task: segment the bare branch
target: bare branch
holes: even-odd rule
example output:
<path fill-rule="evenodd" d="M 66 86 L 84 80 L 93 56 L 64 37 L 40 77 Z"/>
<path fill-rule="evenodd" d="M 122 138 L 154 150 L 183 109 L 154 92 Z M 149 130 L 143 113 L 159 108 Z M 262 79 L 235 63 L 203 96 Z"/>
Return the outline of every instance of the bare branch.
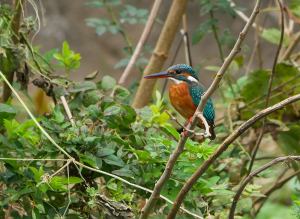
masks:
<path fill-rule="evenodd" d="M 300 160 L 300 156 L 288 156 L 286 157 L 281 157 L 276 159 L 261 167 L 255 171 L 250 174 L 241 185 L 237 191 L 235 196 L 234 197 L 232 205 L 230 210 L 229 219 L 234 219 L 234 212 L 239 198 L 243 191 L 245 187 L 252 178 L 256 175 L 268 168 L 280 162 L 291 160 Z"/>
<path fill-rule="evenodd" d="M 281 61 L 286 60 L 290 58 L 290 56 L 300 41 L 300 31 L 296 33 L 292 36 L 291 42 L 287 49 L 286 50 L 280 58 Z"/>
<path fill-rule="evenodd" d="M 267 95 L 265 104 L 265 108 L 267 108 L 269 105 L 270 95 L 273 81 L 275 74 L 276 66 L 278 59 L 279 54 L 282 46 L 284 34 L 284 14 L 283 10 L 282 3 L 278 0 L 278 4 L 280 5 L 281 13 L 281 36 L 279 44 L 275 57 L 273 65 L 272 72 L 270 77 Z M 250 162 L 249 169 L 248 167 L 247 175 L 251 174 L 250 173 L 255 160 L 255 157 L 262 139 L 266 127 L 267 121 L 267 117 L 265 117 L 263 123 L 261 131 L 259 136 L 257 140 L 253 151 L 252 158 Z"/>
<path fill-rule="evenodd" d="M 259 9 L 262 2 L 262 0 L 258 0 L 250 17 L 244 28 L 240 34 L 238 39 L 234 47 L 227 58 L 225 60 L 212 84 L 207 91 L 201 98 L 200 104 L 199 104 L 195 113 L 192 120 L 192 124 L 189 124 L 187 128 L 190 129 L 194 129 L 198 121 L 198 117 L 197 116 L 199 112 L 202 113 L 205 106 L 208 100 L 211 96 L 218 88 L 223 76 L 236 55 L 241 49 L 241 45 L 250 28 L 253 24 L 257 14 L 259 13 Z M 205 171 L 215 159 L 227 148 L 229 144 L 227 146 L 227 140 L 232 138 L 237 139 L 232 136 L 238 135 L 237 137 L 240 135 L 236 130 L 219 146 L 220 154 L 213 153 L 210 158 L 211 163 L 207 159 L 203 164 L 193 175 L 181 190 L 176 199 L 173 206 L 169 212 L 168 219 L 175 218 L 180 206 L 183 201 L 185 196 L 192 186 L 199 178 L 204 172 L 202 173 L 203 169 Z M 182 137 L 178 143 L 178 148 L 183 148 L 187 139 L 186 135 Z M 224 146 L 220 150 L 220 148 L 223 144 Z"/>
<path fill-rule="evenodd" d="M 262 202 L 259 206 L 255 213 L 256 216 L 259 212 L 261 208 L 271 193 L 279 189 L 287 182 L 295 176 L 300 173 L 300 169 L 295 172 L 291 174 L 283 179 L 279 180 L 267 190 L 264 194 L 267 197 L 261 197 L 254 201 L 254 205 L 259 202 L 262 201 Z"/>
<path fill-rule="evenodd" d="M 160 6 L 162 0 L 155 0 L 146 25 L 143 32 L 141 37 L 133 54 L 127 66 L 120 79 L 118 83 L 119 85 L 123 86 L 129 76 L 134 68 L 135 64 L 136 63 L 143 48 L 151 31 Z"/>

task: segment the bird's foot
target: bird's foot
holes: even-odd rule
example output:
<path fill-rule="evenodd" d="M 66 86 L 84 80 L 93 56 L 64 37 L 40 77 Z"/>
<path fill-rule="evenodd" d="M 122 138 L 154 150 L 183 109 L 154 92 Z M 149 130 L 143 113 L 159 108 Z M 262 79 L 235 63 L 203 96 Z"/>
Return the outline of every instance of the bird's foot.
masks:
<path fill-rule="evenodd" d="M 186 137 L 187 135 L 187 134 L 185 130 L 186 129 L 183 129 L 183 133 Z"/>
<path fill-rule="evenodd" d="M 193 116 L 191 118 L 190 116 L 189 123 L 192 124 L 192 120 Z"/>

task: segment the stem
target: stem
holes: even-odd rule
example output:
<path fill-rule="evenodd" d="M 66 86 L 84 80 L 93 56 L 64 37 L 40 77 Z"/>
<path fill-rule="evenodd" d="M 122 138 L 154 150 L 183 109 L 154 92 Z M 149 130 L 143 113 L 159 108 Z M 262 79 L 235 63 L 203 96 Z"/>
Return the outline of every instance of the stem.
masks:
<path fill-rule="evenodd" d="M 151 31 L 160 6 L 162 0 L 155 0 L 155 2 L 154 3 L 146 25 L 144 29 L 141 37 L 131 58 L 119 81 L 118 84 L 122 86 L 123 86 L 126 81 L 129 77 L 132 72 L 140 54 L 141 53 Z"/>
<path fill-rule="evenodd" d="M 269 82 L 268 90 L 266 100 L 265 108 L 267 108 L 269 105 L 270 95 L 273 81 L 275 74 L 276 66 L 278 59 L 279 54 L 282 46 L 284 34 L 284 17 L 283 8 L 281 3 L 280 0 L 278 0 L 281 10 L 281 36 L 278 48 L 277 49 L 277 50 L 274 61 L 272 71 Z M 261 131 L 255 146 L 253 152 L 252 157 L 247 174 L 247 176 L 249 175 L 253 166 L 258 149 L 261 142 L 262 138 L 263 137 L 267 122 L 267 117 L 265 117 L 263 123 Z"/>
<path fill-rule="evenodd" d="M 222 59 L 222 63 L 224 63 L 224 56 L 222 51 L 221 44 L 218 37 L 216 30 L 216 28 L 214 24 L 212 24 L 212 27 L 215 39 L 216 39 L 218 45 L 221 61 Z M 213 17 L 213 13 L 211 9 L 210 11 L 210 15 L 211 19 L 215 18 Z"/>
<path fill-rule="evenodd" d="M 230 210 L 229 219 L 233 219 L 234 217 L 234 212 L 239 198 L 243 191 L 245 187 L 252 178 L 256 175 L 268 168 L 278 163 L 283 161 L 294 160 L 300 160 L 300 156 L 289 156 L 285 157 L 281 157 L 276 159 L 261 167 L 249 175 L 239 188 L 234 197 L 232 205 Z"/>
<path fill-rule="evenodd" d="M 119 33 L 122 35 L 126 42 L 129 48 L 131 54 L 133 54 L 133 49 L 131 41 L 129 37 L 128 37 L 123 29 L 118 29 Z M 108 5 L 106 0 L 104 0 L 104 3 L 106 3 L 106 7 L 115 25 L 120 26 L 121 26 L 121 25 L 115 16 L 113 11 L 109 5 Z"/>

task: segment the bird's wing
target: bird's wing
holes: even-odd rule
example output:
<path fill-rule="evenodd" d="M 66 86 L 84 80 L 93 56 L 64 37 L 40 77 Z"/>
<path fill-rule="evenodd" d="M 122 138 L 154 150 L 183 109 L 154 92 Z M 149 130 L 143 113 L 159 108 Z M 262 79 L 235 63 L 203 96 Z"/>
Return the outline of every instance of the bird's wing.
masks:
<path fill-rule="evenodd" d="M 201 100 L 201 97 L 206 90 L 202 84 L 198 83 L 191 83 L 189 86 L 189 91 L 192 98 L 193 102 L 196 106 L 196 108 L 199 104 Z M 203 114 L 209 124 L 213 125 L 214 123 L 215 114 L 212 100 L 209 98 L 203 111 Z"/>

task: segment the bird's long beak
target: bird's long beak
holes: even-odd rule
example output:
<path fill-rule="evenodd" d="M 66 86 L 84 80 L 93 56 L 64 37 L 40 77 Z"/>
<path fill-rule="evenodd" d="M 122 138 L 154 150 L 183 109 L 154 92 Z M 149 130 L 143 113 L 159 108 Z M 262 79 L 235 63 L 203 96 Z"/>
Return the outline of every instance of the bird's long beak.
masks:
<path fill-rule="evenodd" d="M 173 74 L 168 73 L 168 71 L 164 71 L 164 72 L 157 73 L 146 76 L 143 78 L 149 79 L 164 78 L 168 77 L 172 77 L 175 75 Z"/>

